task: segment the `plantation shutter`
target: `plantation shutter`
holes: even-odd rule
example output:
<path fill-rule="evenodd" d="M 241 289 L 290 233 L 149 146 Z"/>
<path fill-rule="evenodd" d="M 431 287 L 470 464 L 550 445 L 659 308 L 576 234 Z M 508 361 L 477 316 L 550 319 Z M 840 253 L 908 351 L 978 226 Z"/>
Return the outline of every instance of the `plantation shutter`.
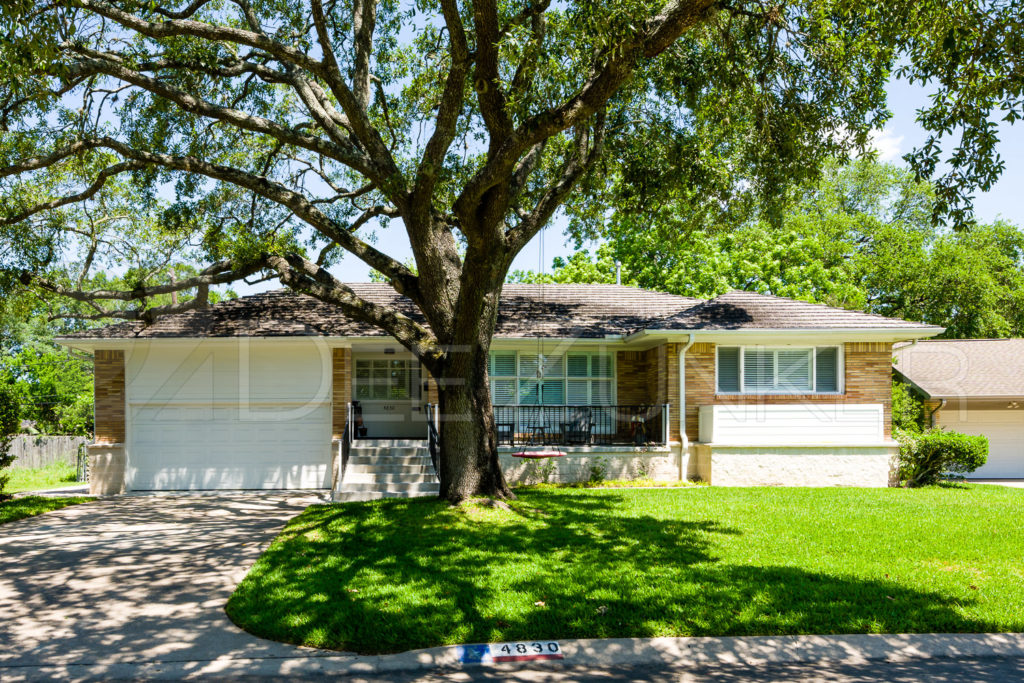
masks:
<path fill-rule="evenodd" d="M 767 392 L 774 389 L 774 353 L 768 350 L 748 348 L 743 351 L 743 380 L 744 390 L 748 392 Z"/>
<path fill-rule="evenodd" d="M 519 370 L 518 374 L 520 378 L 537 378 L 540 365 L 540 357 L 535 354 L 519 354 Z"/>
<path fill-rule="evenodd" d="M 561 379 L 555 380 L 545 380 L 541 382 L 542 402 L 545 405 L 561 405 L 565 403 L 565 385 Z"/>
<path fill-rule="evenodd" d="M 516 377 L 516 356 L 515 352 L 492 352 L 490 355 L 490 367 L 489 371 L 491 376 L 500 377 Z"/>
<path fill-rule="evenodd" d="M 591 403 L 594 405 L 611 405 L 612 401 L 612 384 L 610 380 L 593 380 L 591 383 Z"/>
<path fill-rule="evenodd" d="M 587 405 L 590 403 L 589 390 L 589 382 L 585 380 L 576 380 L 570 379 L 567 383 L 567 390 L 566 403 L 569 405 Z"/>
<path fill-rule="evenodd" d="M 779 391 L 790 392 L 808 392 L 812 390 L 811 363 L 811 357 L 809 349 L 784 349 L 775 352 L 777 373 L 777 382 L 774 388 Z"/>
<path fill-rule="evenodd" d="M 516 395 L 516 380 L 512 379 L 496 379 L 492 381 L 492 400 L 495 405 L 510 405 L 515 403 Z"/>
<path fill-rule="evenodd" d="M 834 347 L 817 347 L 816 352 L 816 391 L 824 393 L 835 392 L 839 391 L 838 367 L 839 369 L 838 354 L 838 348 Z"/>
<path fill-rule="evenodd" d="M 718 391 L 725 393 L 736 393 L 740 391 L 740 372 L 739 367 L 740 349 L 737 347 L 719 347 L 718 352 Z"/>
<path fill-rule="evenodd" d="M 588 366 L 589 356 L 584 354 L 569 354 L 567 357 L 567 375 L 570 377 L 589 377 L 589 371 Z"/>

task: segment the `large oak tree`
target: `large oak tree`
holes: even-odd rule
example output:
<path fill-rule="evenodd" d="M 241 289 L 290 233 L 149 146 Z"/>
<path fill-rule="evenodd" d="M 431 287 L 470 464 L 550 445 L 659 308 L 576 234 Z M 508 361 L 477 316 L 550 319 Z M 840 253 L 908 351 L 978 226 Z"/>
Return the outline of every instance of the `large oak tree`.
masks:
<path fill-rule="evenodd" d="M 608 178 L 647 180 L 653 154 L 671 154 L 673 174 L 659 179 L 721 208 L 751 200 L 769 203 L 788 182 L 813 177 L 823 161 L 866 146 L 870 130 L 886 120 L 884 86 L 898 66 L 909 80 L 932 80 L 939 93 L 926 121 L 935 135 L 917 159 L 922 173 L 935 173 L 943 135 L 960 135 L 941 194 L 948 214 L 959 215 L 969 186 L 990 183 L 1000 170 L 989 119 L 1020 113 L 1020 9 L 1016 1 L 877 3 L 860 0 L 593 0 L 553 3 L 547 0 L 13 0 L 3 3 L 0 87 L 1 287 L 23 286 L 73 303 L 89 315 L 150 321 L 157 315 L 206 305 L 209 287 L 245 278 L 274 278 L 391 334 L 440 379 L 441 410 L 453 419 L 442 429 L 441 495 L 455 502 L 472 495 L 511 496 L 498 466 L 486 365 L 501 289 L 512 260 L 584 182 L 587 201 L 575 209 L 600 217 Z M 329 272 L 343 254 L 366 262 L 420 309 L 424 323 L 357 296 Z M 376 234 L 403 230 L 416 262 L 412 268 L 375 246 Z M 92 267 L 116 264 L 130 274 L 123 288 L 93 286 Z M 198 268 L 185 278 L 169 275 L 174 259 Z M 182 298 L 155 305 L 173 291 Z"/>

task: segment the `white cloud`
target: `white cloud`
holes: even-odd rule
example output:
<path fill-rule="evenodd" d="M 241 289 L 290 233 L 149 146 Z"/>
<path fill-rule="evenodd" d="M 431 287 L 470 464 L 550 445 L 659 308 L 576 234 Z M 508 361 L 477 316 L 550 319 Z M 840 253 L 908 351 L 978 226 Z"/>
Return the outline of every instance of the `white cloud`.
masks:
<path fill-rule="evenodd" d="M 884 162 L 890 162 L 899 161 L 902 157 L 901 145 L 904 139 L 902 135 L 897 136 L 891 128 L 884 128 L 886 129 L 873 131 L 871 135 L 870 145 L 878 152 L 878 160 Z"/>

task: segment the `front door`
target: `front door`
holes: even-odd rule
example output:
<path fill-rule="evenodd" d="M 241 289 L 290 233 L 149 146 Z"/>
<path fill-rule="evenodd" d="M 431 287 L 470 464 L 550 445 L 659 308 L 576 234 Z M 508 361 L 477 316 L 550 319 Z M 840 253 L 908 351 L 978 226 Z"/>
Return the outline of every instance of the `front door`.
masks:
<path fill-rule="evenodd" d="M 422 401 L 422 390 L 420 365 L 415 359 L 383 354 L 354 354 L 355 366 L 353 396 L 359 407 L 365 434 L 359 438 L 381 439 L 408 438 L 419 439 L 426 438 L 425 410 Z"/>

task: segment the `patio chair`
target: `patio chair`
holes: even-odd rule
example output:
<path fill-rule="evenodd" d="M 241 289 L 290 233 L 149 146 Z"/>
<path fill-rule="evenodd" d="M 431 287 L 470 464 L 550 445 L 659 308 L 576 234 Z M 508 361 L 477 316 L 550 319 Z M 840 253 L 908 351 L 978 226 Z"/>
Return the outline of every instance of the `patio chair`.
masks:
<path fill-rule="evenodd" d="M 592 411 L 591 407 L 571 407 L 568 420 L 561 423 L 561 430 L 564 444 L 590 445 L 594 424 Z"/>

